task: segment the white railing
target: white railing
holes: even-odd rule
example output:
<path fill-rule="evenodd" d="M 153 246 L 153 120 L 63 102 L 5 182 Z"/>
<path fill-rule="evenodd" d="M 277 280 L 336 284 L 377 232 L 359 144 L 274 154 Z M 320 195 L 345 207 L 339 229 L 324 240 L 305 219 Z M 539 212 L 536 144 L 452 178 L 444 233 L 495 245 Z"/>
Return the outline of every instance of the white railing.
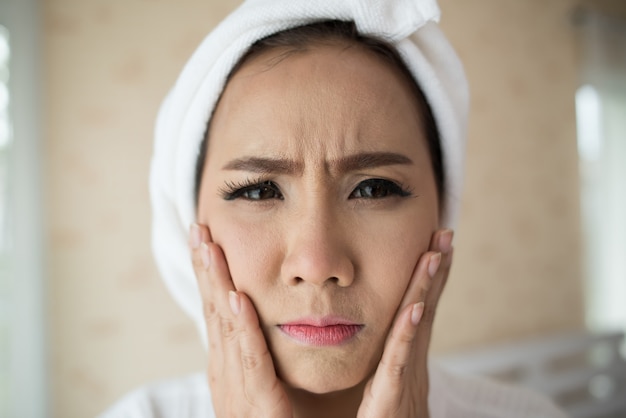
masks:
<path fill-rule="evenodd" d="M 515 344 L 497 346 L 474 351 L 441 357 L 437 360 L 447 369 L 462 374 L 486 376 L 509 383 L 525 386 L 550 397 L 574 418 L 626 418 L 626 340 L 623 332 L 593 334 L 584 333 L 556 336 Z"/>

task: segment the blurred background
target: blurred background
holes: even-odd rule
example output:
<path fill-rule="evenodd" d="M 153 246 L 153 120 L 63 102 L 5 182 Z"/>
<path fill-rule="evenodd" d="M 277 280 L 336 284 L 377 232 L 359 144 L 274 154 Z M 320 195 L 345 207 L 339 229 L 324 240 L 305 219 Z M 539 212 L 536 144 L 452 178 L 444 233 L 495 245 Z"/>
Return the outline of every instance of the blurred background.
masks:
<path fill-rule="evenodd" d="M 160 103 L 185 62 L 205 34 L 241 2 L 231 0 L 0 0 L 0 418 L 73 418 L 94 416 L 127 392 L 147 382 L 202 370 L 207 360 L 193 325 L 171 300 L 159 278 L 150 253 L 150 211 L 147 184 L 154 120 Z M 443 27 L 465 64 L 472 91 L 466 183 L 461 220 L 457 228 L 455 263 L 437 318 L 432 352 L 454 368 L 488 374 L 517 370 L 509 379 L 524 381 L 556 398 L 576 375 L 580 382 L 575 400 L 599 406 L 626 399 L 623 332 L 626 328 L 626 3 L 622 0 L 440 0 Z M 570 360 L 555 384 L 536 379 L 535 365 L 557 357 Z M 573 416 L 626 416 L 617 405 L 601 412 L 572 412 Z"/>

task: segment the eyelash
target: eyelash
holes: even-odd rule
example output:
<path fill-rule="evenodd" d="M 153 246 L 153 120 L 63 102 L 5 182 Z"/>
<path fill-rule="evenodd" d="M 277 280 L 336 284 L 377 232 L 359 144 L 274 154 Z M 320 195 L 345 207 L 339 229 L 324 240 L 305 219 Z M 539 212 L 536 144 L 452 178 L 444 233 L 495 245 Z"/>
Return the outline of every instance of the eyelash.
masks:
<path fill-rule="evenodd" d="M 228 201 L 241 198 L 242 199 L 252 201 L 266 200 L 264 199 L 251 199 L 250 197 L 246 197 L 245 194 L 249 192 L 262 189 L 266 190 L 271 190 L 277 193 L 279 196 L 278 198 L 274 197 L 274 199 L 283 200 L 284 198 L 277 185 L 273 181 L 265 180 L 258 180 L 246 179 L 245 181 L 239 182 L 226 182 L 224 187 L 219 192 L 223 199 Z"/>
<path fill-rule="evenodd" d="M 350 195 L 351 199 L 361 198 L 366 199 L 381 199 L 393 196 L 401 197 L 403 198 L 411 196 L 412 194 L 411 190 L 401 184 L 389 180 L 378 178 L 372 178 L 360 182 Z M 370 188 L 370 191 L 375 188 L 383 188 L 383 195 L 376 197 L 365 197 L 363 196 L 353 197 L 353 194 L 358 190 L 366 187 Z"/>
<path fill-rule="evenodd" d="M 241 199 L 254 202 L 271 199 L 284 200 L 284 197 L 276 183 L 269 180 L 257 180 L 247 179 L 242 182 L 226 182 L 225 187 L 220 189 L 219 193 L 223 199 L 229 201 L 237 199 Z M 412 191 L 408 188 L 399 183 L 389 180 L 378 178 L 372 178 L 360 182 L 357 186 L 351 193 L 349 199 L 369 199 L 373 200 L 382 199 L 394 196 L 403 198 L 412 196 Z M 273 192 L 277 197 L 253 198 L 245 194 L 251 192 Z M 369 195 L 376 187 L 380 193 L 382 187 L 382 195 L 369 197 L 362 196 L 364 188 L 369 188 Z M 353 196 L 359 189 L 358 196 Z"/>

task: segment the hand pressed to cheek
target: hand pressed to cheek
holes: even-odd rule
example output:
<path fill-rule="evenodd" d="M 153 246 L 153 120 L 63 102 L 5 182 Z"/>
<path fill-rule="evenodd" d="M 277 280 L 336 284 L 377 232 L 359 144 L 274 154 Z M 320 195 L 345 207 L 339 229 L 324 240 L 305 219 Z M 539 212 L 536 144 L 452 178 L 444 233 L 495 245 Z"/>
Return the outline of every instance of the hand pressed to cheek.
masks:
<path fill-rule="evenodd" d="M 236 361 L 239 350 L 237 339 L 237 329 L 234 316 L 229 303 L 229 293 L 234 290 L 223 255 L 219 247 L 210 241 L 211 237 L 207 227 L 195 224 L 192 228 L 190 240 L 192 251 L 192 257 L 200 292 L 202 297 L 203 308 L 210 347 L 210 377 L 219 374 L 218 368 L 222 365 Z"/>
<path fill-rule="evenodd" d="M 191 228 L 190 241 L 193 263 L 202 297 L 210 348 L 208 378 L 215 409 L 218 416 L 253 416 L 292 417 L 289 401 L 276 376 L 272 360 L 259 325 L 258 318 L 250 301 L 244 294 L 235 291 L 223 253 L 218 246 L 211 242 L 208 228 L 196 224 Z"/>
<path fill-rule="evenodd" d="M 451 231 L 435 231 L 432 237 L 429 251 L 421 256 L 408 287 L 392 328 L 387 339 L 382 357 L 375 374 L 368 384 L 358 414 L 358 418 L 369 418 L 387 416 L 410 416 L 429 417 L 428 398 L 429 387 L 427 362 L 432 323 L 432 316 L 427 321 L 425 309 L 434 313 L 438 300 L 446 280 L 451 260 Z"/>

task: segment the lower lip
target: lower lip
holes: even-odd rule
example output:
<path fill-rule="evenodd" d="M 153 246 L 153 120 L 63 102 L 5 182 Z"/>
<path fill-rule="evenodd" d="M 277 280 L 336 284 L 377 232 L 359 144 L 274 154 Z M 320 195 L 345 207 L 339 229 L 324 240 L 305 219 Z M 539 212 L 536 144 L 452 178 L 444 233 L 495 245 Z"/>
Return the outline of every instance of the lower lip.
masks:
<path fill-rule="evenodd" d="M 334 346 L 342 344 L 353 338 L 363 327 L 362 325 L 353 325 L 341 324 L 325 326 L 316 326 L 296 324 L 290 325 L 280 325 L 280 329 L 288 336 L 306 345 L 319 346 Z"/>

